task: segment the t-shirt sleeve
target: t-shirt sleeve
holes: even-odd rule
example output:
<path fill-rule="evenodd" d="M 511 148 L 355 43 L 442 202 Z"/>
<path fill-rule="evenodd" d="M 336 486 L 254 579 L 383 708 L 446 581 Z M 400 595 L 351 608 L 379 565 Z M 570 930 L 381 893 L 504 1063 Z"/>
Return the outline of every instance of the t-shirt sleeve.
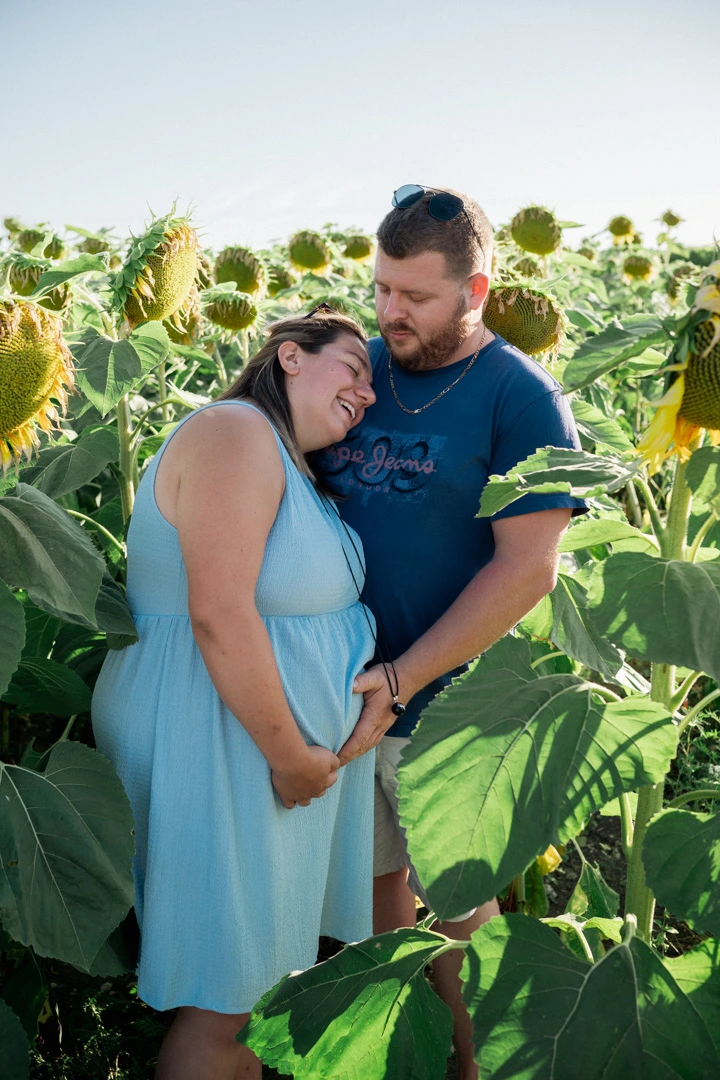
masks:
<path fill-rule="evenodd" d="M 533 400 L 511 419 L 498 434 L 493 450 L 490 473 L 503 475 L 516 465 L 540 449 L 549 446 L 576 449 L 581 448 L 573 415 L 566 397 L 558 390 L 548 390 Z M 573 516 L 587 512 L 587 503 L 583 500 L 564 494 L 526 494 L 494 515 L 491 521 L 547 509 L 568 508 L 573 509 Z"/>

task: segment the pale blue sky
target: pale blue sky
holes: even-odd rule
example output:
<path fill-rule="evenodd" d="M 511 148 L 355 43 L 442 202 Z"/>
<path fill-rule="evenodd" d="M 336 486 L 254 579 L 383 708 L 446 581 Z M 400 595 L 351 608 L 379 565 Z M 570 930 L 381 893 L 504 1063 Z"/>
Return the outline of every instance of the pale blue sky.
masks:
<path fill-rule="evenodd" d="M 186 0 L 110 3 L 100 0 L 0 0 L 0 98 L 3 114 L 0 174 L 0 218 L 12 213 L 25 221 L 140 230 L 149 206 L 163 214 L 177 196 L 179 207 L 193 206 L 207 244 L 246 243 L 256 246 L 329 221 L 374 231 L 397 186 L 410 182 L 453 186 L 478 199 L 496 226 L 530 201 L 548 205 L 562 218 L 588 224 L 567 239 L 601 229 L 614 214 L 628 214 L 650 240 L 659 227 L 652 221 L 670 206 L 687 218 L 678 235 L 688 243 L 707 244 L 720 235 L 720 137 L 716 118 L 720 96 L 720 4 L 715 0 L 606 0 L 602 3 L 524 0 L 502 5 L 478 0 L 343 3 L 326 0 L 219 0 L 201 7 Z"/>

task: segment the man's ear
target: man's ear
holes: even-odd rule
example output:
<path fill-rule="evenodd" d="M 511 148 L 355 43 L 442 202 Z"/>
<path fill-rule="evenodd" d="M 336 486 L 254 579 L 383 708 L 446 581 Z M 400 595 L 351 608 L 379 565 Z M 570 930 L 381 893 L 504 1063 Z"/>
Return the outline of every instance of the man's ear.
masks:
<path fill-rule="evenodd" d="M 483 273 L 479 272 L 470 277 L 469 282 L 471 287 L 470 304 L 471 309 L 480 309 L 484 303 L 488 293 L 490 283 L 488 276 Z"/>
<path fill-rule="evenodd" d="M 280 365 L 286 374 L 293 375 L 297 374 L 300 368 L 300 364 L 299 347 L 294 341 L 286 341 L 279 346 L 278 353 L 278 358 Z"/>

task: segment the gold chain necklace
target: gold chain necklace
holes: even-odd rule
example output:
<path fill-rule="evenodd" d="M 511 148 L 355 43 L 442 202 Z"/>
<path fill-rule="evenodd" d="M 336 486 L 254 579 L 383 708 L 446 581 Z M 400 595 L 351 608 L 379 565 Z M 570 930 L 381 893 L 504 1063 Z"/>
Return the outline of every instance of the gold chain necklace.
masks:
<path fill-rule="evenodd" d="M 398 396 L 395 386 L 394 381 L 392 361 L 392 356 L 388 349 L 388 366 L 390 383 L 393 395 L 397 404 L 406 414 L 413 415 L 419 414 L 436 402 L 452 389 L 467 373 L 475 362 L 484 343 L 487 331 L 487 326 L 485 326 L 479 346 L 462 372 L 455 380 L 442 390 L 439 394 L 426 404 L 416 409 L 410 409 L 403 405 Z"/>

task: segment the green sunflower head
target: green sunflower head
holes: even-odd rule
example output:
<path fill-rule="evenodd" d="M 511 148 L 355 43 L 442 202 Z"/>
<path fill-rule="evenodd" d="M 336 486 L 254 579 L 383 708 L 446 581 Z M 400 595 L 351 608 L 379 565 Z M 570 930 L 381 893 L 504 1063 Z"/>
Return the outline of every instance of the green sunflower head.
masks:
<path fill-rule="evenodd" d="M 215 264 L 215 273 L 217 284 L 235 282 L 237 291 L 249 295 L 262 295 L 265 289 L 267 275 L 263 264 L 250 249 L 242 247 L 226 247 L 217 257 Z"/>
<path fill-rule="evenodd" d="M 187 217 L 177 217 L 170 214 L 153 221 L 142 237 L 134 238 L 124 264 L 110 279 L 114 307 L 123 314 L 132 328 L 146 321 L 162 321 L 172 316 L 184 304 L 197 280 L 198 272 L 198 238 Z"/>
<path fill-rule="evenodd" d="M 635 236 L 635 229 L 631 220 L 627 217 L 621 215 L 612 218 L 607 227 L 613 238 L 613 244 L 631 243 Z"/>
<path fill-rule="evenodd" d="M 548 352 L 556 356 L 564 337 L 565 323 L 563 313 L 552 296 L 536 287 L 511 285 L 491 285 L 483 315 L 484 321 L 488 328 L 528 355 L 534 356 Z"/>
<path fill-rule="evenodd" d="M 13 292 L 20 296 L 29 297 L 37 286 L 43 273 L 54 266 L 51 260 L 38 258 L 18 252 L 10 252 L 3 261 L 7 271 L 9 284 Z M 64 283 L 37 302 L 42 306 L 50 311 L 61 311 L 66 305 L 70 295 L 69 287 Z"/>
<path fill-rule="evenodd" d="M 560 246 L 562 235 L 561 229 L 554 214 L 545 207 L 531 205 L 517 213 L 510 223 L 510 232 L 515 243 L 525 251 L 542 256 L 546 256 L 554 251 Z"/>
<path fill-rule="evenodd" d="M 205 313 L 212 322 L 221 328 L 235 332 L 247 329 L 255 323 L 258 315 L 258 310 L 253 298 L 249 295 L 233 291 L 220 294 L 206 306 Z"/>
<path fill-rule="evenodd" d="M 57 404 L 63 411 L 67 403 L 67 396 L 73 385 L 73 363 L 71 353 L 63 339 L 61 319 L 45 309 L 25 300 L 17 301 L 0 301 L 0 460 L 4 469 L 22 454 L 29 456 L 39 442 L 36 428 L 49 432 L 57 415 Z"/>
<path fill-rule="evenodd" d="M 320 234 L 312 231 L 307 230 L 296 233 L 290 240 L 288 244 L 288 249 L 291 262 L 297 269 L 313 271 L 317 273 L 322 273 L 327 270 L 331 263 L 332 253 Z"/>
<path fill-rule="evenodd" d="M 268 270 L 268 279 L 267 284 L 269 297 L 274 297 L 280 292 L 290 288 L 298 282 L 296 277 L 289 268 L 281 264 L 274 263 L 269 265 Z"/>

